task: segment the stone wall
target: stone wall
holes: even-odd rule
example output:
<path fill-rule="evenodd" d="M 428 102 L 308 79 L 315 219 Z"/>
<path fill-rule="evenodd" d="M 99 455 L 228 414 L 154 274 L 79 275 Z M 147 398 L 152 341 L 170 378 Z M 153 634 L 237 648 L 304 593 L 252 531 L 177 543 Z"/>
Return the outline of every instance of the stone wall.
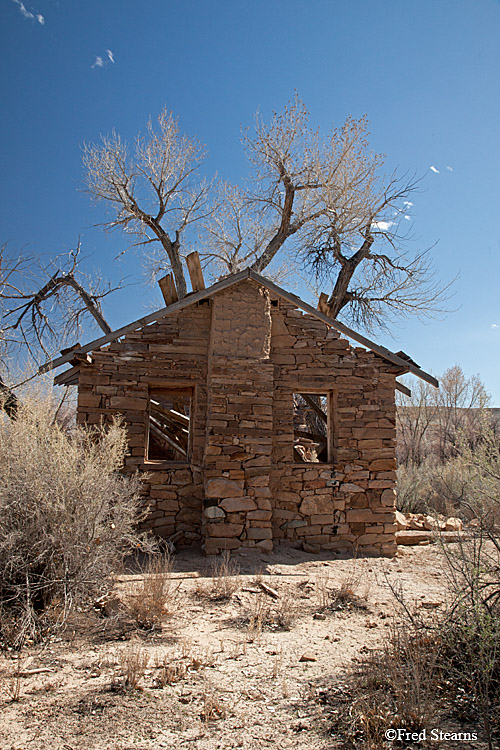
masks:
<path fill-rule="evenodd" d="M 77 422 L 92 424 L 111 419 L 113 414 L 121 413 L 125 419 L 129 448 L 124 470 L 131 473 L 137 470 L 148 472 L 149 478 L 144 490 L 151 509 L 145 526 L 166 538 L 178 531 L 183 532 L 183 544 L 201 544 L 201 522 L 204 492 L 203 462 L 204 458 L 207 404 L 207 370 L 211 317 L 211 305 L 206 303 L 189 307 L 180 314 L 167 317 L 138 331 L 126 335 L 120 343 L 113 343 L 92 353 L 92 364 L 82 364 L 79 379 L 78 409 Z M 189 462 L 146 461 L 149 395 L 152 389 L 163 387 L 193 387 L 193 400 L 191 457 Z"/>
<path fill-rule="evenodd" d="M 202 543 L 207 554 L 240 547 L 272 549 L 273 541 L 300 544 L 310 550 L 347 547 L 365 554 L 392 555 L 395 551 L 395 423 L 394 382 L 399 370 L 372 352 L 353 347 L 318 319 L 301 311 L 249 279 L 127 336 L 122 341 L 92 353 L 92 363 L 81 366 L 78 409 L 79 422 L 95 423 L 120 411 L 126 419 L 130 450 L 125 471 L 144 470 L 151 474 L 146 490 L 150 509 L 148 525 L 164 537 L 181 530 L 183 544 Z M 191 453 L 189 462 L 150 462 L 146 460 L 149 394 L 152 388 L 173 386 L 193 388 Z M 329 393 L 332 444 L 328 463 L 297 463 L 293 451 L 293 393 Z"/>

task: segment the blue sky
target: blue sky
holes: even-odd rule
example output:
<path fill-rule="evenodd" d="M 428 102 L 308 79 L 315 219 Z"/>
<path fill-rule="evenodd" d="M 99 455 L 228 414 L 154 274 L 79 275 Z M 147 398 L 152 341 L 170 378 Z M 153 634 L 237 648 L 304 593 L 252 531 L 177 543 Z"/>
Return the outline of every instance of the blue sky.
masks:
<path fill-rule="evenodd" d="M 81 235 L 87 269 L 100 268 L 104 277 L 116 278 L 127 273 L 142 281 L 139 259 L 127 253 L 120 264 L 113 260 L 128 244 L 120 234 L 106 235 L 94 225 L 106 218 L 103 206 L 93 207 L 82 189 L 81 145 L 114 128 L 130 141 L 165 105 L 178 116 L 182 130 L 206 143 L 210 156 L 205 168 L 237 183 L 248 173 L 240 141 L 240 127 L 250 125 L 257 108 L 265 118 L 285 105 L 296 89 L 311 112 L 311 122 L 325 129 L 366 113 L 371 123 L 371 147 L 386 154 L 388 167 L 425 176 L 420 189 L 413 199 L 412 226 L 415 247 L 434 247 L 435 268 L 445 281 L 459 274 L 449 306 L 457 309 L 439 321 L 403 321 L 392 336 L 374 335 L 386 347 L 406 350 L 421 366 L 437 375 L 458 362 L 468 376 L 479 372 L 496 405 L 500 406 L 500 224 L 498 220 L 500 204 L 500 0 L 379 0 L 251 0 L 174 1 L 170 0 L 33 0 L 0 0 L 2 65 L 1 169 L 1 242 L 8 241 L 10 250 L 52 255 L 74 246 Z M 156 290 L 137 284 L 105 302 L 105 315 L 114 328 L 142 315 L 161 299 Z"/>

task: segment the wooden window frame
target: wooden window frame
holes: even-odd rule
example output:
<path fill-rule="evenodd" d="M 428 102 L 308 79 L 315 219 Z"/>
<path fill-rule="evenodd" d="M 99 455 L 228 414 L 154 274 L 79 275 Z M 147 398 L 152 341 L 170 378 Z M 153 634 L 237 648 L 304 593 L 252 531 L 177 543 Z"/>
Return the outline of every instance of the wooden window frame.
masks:
<path fill-rule="evenodd" d="M 324 461 L 297 461 L 293 453 L 293 463 L 297 466 L 305 465 L 314 466 L 322 466 L 334 464 L 336 457 L 337 419 L 337 391 L 327 388 L 299 387 L 293 389 L 292 398 L 292 409 L 293 407 L 293 400 L 295 395 L 317 395 L 326 397 L 327 403 L 326 441 L 327 451 L 327 459 Z"/>
<path fill-rule="evenodd" d="M 148 415 L 145 439 L 145 456 L 144 463 L 148 468 L 161 467 L 187 466 L 191 463 L 193 436 L 193 418 L 195 391 L 194 386 L 187 385 L 184 383 L 175 384 L 169 383 L 164 385 L 156 385 L 149 388 L 148 399 Z M 177 393 L 189 394 L 189 423 L 186 456 L 177 458 L 150 458 L 150 451 L 149 446 L 150 442 L 151 414 L 151 402 L 154 398 L 155 394 Z"/>

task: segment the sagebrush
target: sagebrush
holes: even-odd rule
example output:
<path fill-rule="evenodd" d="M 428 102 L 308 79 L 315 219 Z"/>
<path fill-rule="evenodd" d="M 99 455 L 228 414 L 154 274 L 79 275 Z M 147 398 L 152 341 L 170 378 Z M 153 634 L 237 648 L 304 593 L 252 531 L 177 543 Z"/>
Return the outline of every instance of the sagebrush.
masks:
<path fill-rule="evenodd" d="M 105 579 L 131 550 L 148 542 L 135 529 L 141 514 L 141 481 L 120 474 L 126 448 L 125 430 L 117 419 L 105 427 L 63 429 L 56 422 L 51 398 L 25 398 L 14 419 L 9 419 L 3 411 L 0 415 L 0 640 L 8 640 L 20 646 L 23 640 L 40 634 L 42 615 L 50 604 L 60 621 L 64 621 L 72 607 L 105 585 Z"/>

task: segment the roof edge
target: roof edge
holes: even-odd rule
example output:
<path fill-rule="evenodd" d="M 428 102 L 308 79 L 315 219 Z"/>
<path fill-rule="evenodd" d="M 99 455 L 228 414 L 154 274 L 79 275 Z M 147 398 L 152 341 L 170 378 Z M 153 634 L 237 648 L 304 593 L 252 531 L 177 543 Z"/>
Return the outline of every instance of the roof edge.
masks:
<path fill-rule="evenodd" d="M 206 289 L 191 293 L 182 299 L 170 305 L 150 314 L 92 341 L 76 350 L 49 361 L 39 367 L 38 373 L 42 374 L 70 361 L 74 357 L 75 352 L 84 353 L 97 349 L 106 344 L 111 342 L 132 331 L 155 322 L 172 313 L 177 312 L 197 302 L 210 297 L 246 279 L 250 279 L 290 302 L 346 336 L 356 342 L 364 346 L 393 364 L 397 365 L 434 386 L 439 388 L 439 383 L 436 378 L 382 346 L 355 331 L 344 324 L 322 313 L 304 301 L 296 295 L 283 289 L 270 280 L 257 273 L 249 267 L 240 272 L 224 278 Z"/>

